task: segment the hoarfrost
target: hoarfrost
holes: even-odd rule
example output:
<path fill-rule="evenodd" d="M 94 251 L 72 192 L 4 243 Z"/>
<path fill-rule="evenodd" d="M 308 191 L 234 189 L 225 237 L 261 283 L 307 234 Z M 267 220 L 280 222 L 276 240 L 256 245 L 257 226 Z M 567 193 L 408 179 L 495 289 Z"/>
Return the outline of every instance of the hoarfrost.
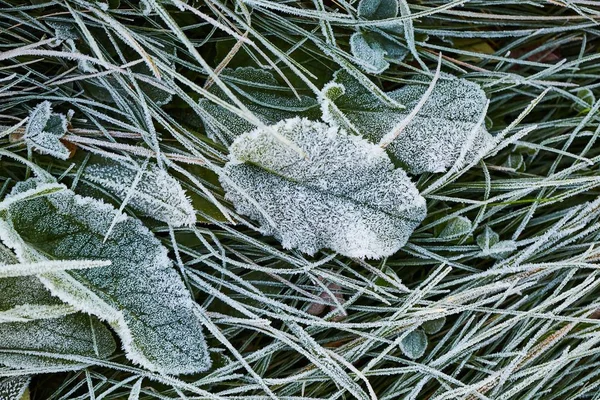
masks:
<path fill-rule="evenodd" d="M 499 241 L 499 235 L 490 228 L 486 226 L 483 232 L 477 236 L 476 241 L 482 252 L 482 256 L 486 257 L 487 256 L 497 259 L 501 259 L 505 258 L 518 248 L 514 240 L 509 240 Z"/>
<path fill-rule="evenodd" d="M 210 364 L 200 322 L 193 312 L 194 303 L 167 255 L 167 250 L 140 221 L 120 215 L 113 207 L 98 200 L 79 196 L 66 189 L 60 192 L 15 203 L 9 207 L 0 230 L 0 236 L 5 243 L 14 249 L 21 262 L 33 262 L 45 259 L 99 259 L 112 261 L 112 266 L 39 275 L 43 284 L 56 296 L 67 303 L 107 321 L 120 337 L 128 357 L 150 370 L 169 374 L 192 373 L 206 370 Z M 16 185 L 12 196 L 37 184 L 35 178 Z M 104 243 L 103 236 L 116 216 L 119 222 L 114 226 L 113 234 Z"/>
<path fill-rule="evenodd" d="M 63 160 L 69 158 L 70 152 L 66 146 L 59 141 L 64 136 L 67 130 L 67 119 L 63 114 L 52 113 L 51 102 L 45 101 L 36 106 L 30 113 L 28 122 L 25 129 L 24 139 L 27 144 L 37 151 L 43 154 L 47 154 Z"/>
<path fill-rule="evenodd" d="M 444 172 L 456 162 L 473 131 L 475 136 L 463 160 L 461 167 L 484 156 L 494 146 L 494 139 L 483 126 L 478 126 L 487 103 L 485 93 L 474 83 L 442 73 L 428 100 L 399 136 L 386 149 L 403 164 L 411 174 L 418 174 L 428 172 Z M 354 78 L 344 71 L 338 71 L 332 82 L 325 86 L 321 98 L 321 104 L 324 121 L 346 127 L 349 122 L 354 131 L 358 132 L 373 142 L 377 143 L 407 117 L 417 104 L 427 89 L 425 78 L 417 77 L 425 84 L 412 84 L 388 93 L 389 97 L 404 105 L 406 109 L 395 108 L 383 103 L 374 94 L 370 93 Z M 338 87 L 332 94 L 331 87 Z M 338 94 L 343 86 L 343 94 Z"/>
<path fill-rule="evenodd" d="M 424 331 L 418 329 L 409 333 L 401 340 L 400 344 L 400 348 L 402 352 L 405 356 L 409 358 L 414 359 L 420 358 L 424 354 L 428 344 L 428 340 L 426 335 Z"/>
<path fill-rule="evenodd" d="M 92 164 L 85 168 L 84 177 L 99 185 L 121 200 L 128 198 L 128 206 L 142 214 L 167 223 L 175 227 L 195 225 L 196 219 L 195 210 L 180 183 L 165 171 L 154 164 L 149 164 L 147 169 L 142 172 L 138 183 L 129 195 L 137 175 L 140 171 L 138 167 L 107 160 L 103 163 Z"/>
<path fill-rule="evenodd" d="M 20 352 L 22 353 L 0 353 L 0 364 L 16 368 L 49 368 L 67 370 L 79 368 L 79 364 L 49 356 L 42 356 L 25 353 L 33 351 L 49 353 L 59 353 L 64 356 L 74 355 L 104 358 L 112 354 L 116 347 L 109 330 L 95 318 L 82 314 L 72 314 L 75 310 L 70 306 L 66 305 L 48 291 L 35 276 L 0 278 L 0 345 L 0 349 Z M 4 246 L 0 244 L 0 263 L 11 266 L 19 260 Z"/>
<path fill-rule="evenodd" d="M 24 393 L 28 387 L 31 379 L 30 376 L 21 375 L 23 376 L 17 376 L 4 378 L 0 378 L 0 400 L 17 400 L 21 399 Z"/>
<path fill-rule="evenodd" d="M 238 212 L 259 221 L 263 234 L 276 236 L 285 248 L 295 248 L 312 255 L 322 248 L 329 248 L 341 254 L 352 257 L 378 258 L 392 254 L 403 246 L 414 229 L 426 215 L 425 202 L 403 170 L 394 168 L 384 150 L 356 136 L 350 135 L 339 128 L 305 119 L 294 118 L 282 121 L 266 130 L 257 129 L 240 136 L 230 147 L 230 159 L 225 168 L 227 178 L 221 176 L 221 182 L 226 191 L 226 198 L 232 201 Z M 276 138 L 274 132 L 298 146 L 306 157 Z"/>

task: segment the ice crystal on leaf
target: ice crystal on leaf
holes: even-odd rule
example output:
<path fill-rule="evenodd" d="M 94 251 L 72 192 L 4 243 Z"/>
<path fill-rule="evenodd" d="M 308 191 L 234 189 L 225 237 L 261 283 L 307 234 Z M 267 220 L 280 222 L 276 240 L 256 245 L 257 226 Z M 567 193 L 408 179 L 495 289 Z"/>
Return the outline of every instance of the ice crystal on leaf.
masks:
<path fill-rule="evenodd" d="M 295 248 L 312 255 L 321 248 L 329 248 L 341 254 L 352 257 L 378 258 L 392 254 L 403 246 L 414 229 L 426 215 L 425 202 L 403 170 L 394 169 L 384 150 L 357 136 L 350 135 L 339 128 L 305 119 L 296 118 L 282 121 L 266 130 L 256 129 L 239 137 L 230 147 L 230 160 L 225 168 L 226 177 L 220 177 L 228 197 L 239 212 L 259 221 L 264 234 L 273 235 L 280 240 L 285 248 Z M 279 138 L 287 139 L 301 150 L 302 154 Z"/>
<path fill-rule="evenodd" d="M 20 400 L 29 385 L 31 378 L 28 376 L 22 375 L 24 376 L 17 376 L 4 378 L 0 378 L 0 400 Z"/>
<path fill-rule="evenodd" d="M 224 69 L 219 77 L 228 84 L 232 91 L 253 114 L 265 124 L 274 124 L 284 119 L 291 118 L 299 115 L 308 117 L 313 116 L 318 117 L 318 105 L 316 99 L 302 94 L 298 99 L 289 88 L 279 83 L 270 72 L 250 67 L 244 67 L 235 69 Z M 208 136 L 214 140 L 219 140 L 224 143 L 229 143 L 238 136 L 256 127 L 246 119 L 229 111 L 207 99 L 201 99 L 199 105 L 207 112 L 202 118 Z M 232 102 L 223 91 L 216 85 L 212 85 L 209 91 L 228 103 Z"/>
<path fill-rule="evenodd" d="M 149 164 L 144 170 L 127 164 L 106 160 L 101 163 L 94 163 L 86 167 L 84 174 L 85 178 L 97 184 L 122 201 L 127 198 L 127 205 L 142 214 L 167 223 L 175 227 L 193 225 L 196 221 L 195 211 L 180 183 L 165 171 L 154 164 Z M 137 180 L 137 174 L 141 174 Z"/>
<path fill-rule="evenodd" d="M 419 358 L 424 354 L 428 344 L 428 340 L 426 335 L 423 330 L 418 329 L 409 333 L 404 337 L 400 343 L 400 348 L 404 355 L 411 359 L 415 359 Z"/>
<path fill-rule="evenodd" d="M 0 234 L 3 241 L 13 249 L 21 262 L 32 262 L 48 259 L 95 259 L 110 260 L 112 264 L 106 267 L 43 274 L 38 277 L 53 295 L 85 312 L 95 315 L 109 323 L 119 335 L 128 357 L 150 370 L 173 374 L 190 373 L 206 370 L 210 364 L 200 322 L 193 312 L 194 303 L 167 255 L 167 250 L 139 220 L 120 215 L 112 206 L 95 199 L 82 197 L 66 189 L 44 196 L 12 203 L 4 213 Z M 34 178 L 16 185 L 9 198 L 38 184 Z M 118 221 L 105 243 L 105 234 L 116 216 Z"/>
<path fill-rule="evenodd" d="M 52 353 L 62 356 L 87 356 L 105 358 L 114 352 L 115 344 L 111 333 L 96 318 L 79 313 L 73 314 L 74 310 L 60 301 L 57 297 L 52 296 L 35 276 L 1 278 L 0 281 L 0 353 L 0 363 L 14 368 L 49 367 L 55 370 L 79 369 L 80 364 L 60 358 L 52 358 Z M 0 244 L 0 264 L 16 264 L 19 260 L 5 247 Z M 28 354 L 31 352 L 48 353 L 45 355 Z M 11 352 L 1 352 L 6 349 Z"/>
<path fill-rule="evenodd" d="M 481 158 L 493 146 L 494 140 L 481 123 L 487 102 L 485 94 L 478 85 L 443 73 L 424 105 L 394 141 L 387 147 L 388 151 L 404 165 L 410 173 L 417 174 L 428 172 L 445 172 L 458 160 L 465 146 L 471 143 L 459 167 Z M 321 97 L 321 104 L 324 121 L 334 123 L 361 134 L 376 144 L 403 121 L 415 107 L 427 89 L 426 81 L 421 77 L 416 78 L 424 84 L 411 84 L 386 94 L 407 108 L 403 109 L 395 108 L 382 102 L 373 94 L 367 91 L 359 82 L 344 71 L 337 71 L 333 81 L 324 87 Z"/>
<path fill-rule="evenodd" d="M 397 23 L 382 29 L 372 29 L 364 27 L 353 34 L 350 39 L 350 49 L 362 69 L 369 73 L 378 74 L 389 68 L 390 64 L 386 59 L 393 59 L 396 61 L 402 61 L 409 51 L 389 34 L 402 33 L 402 24 Z M 371 20 L 391 19 L 398 15 L 399 7 L 397 0 L 361 0 L 358 6 L 358 17 Z"/>
<path fill-rule="evenodd" d="M 53 113 L 50 102 L 44 101 L 36 106 L 31 112 L 29 116 L 29 120 L 26 126 L 24 138 L 27 144 L 40 153 L 47 154 L 60 159 L 67 159 L 70 154 L 69 149 L 59 141 L 65 134 L 67 130 L 67 120 L 65 116 L 61 114 Z"/>

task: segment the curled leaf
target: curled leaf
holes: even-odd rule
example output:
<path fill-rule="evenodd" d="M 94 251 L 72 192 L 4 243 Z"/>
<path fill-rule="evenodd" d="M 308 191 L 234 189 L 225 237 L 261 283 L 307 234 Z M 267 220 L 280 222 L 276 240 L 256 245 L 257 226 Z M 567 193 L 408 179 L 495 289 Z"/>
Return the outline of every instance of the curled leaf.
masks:
<path fill-rule="evenodd" d="M 265 130 L 257 129 L 241 136 L 230 147 L 230 159 L 225 168 L 226 175 L 221 177 L 221 182 L 227 193 L 226 197 L 233 202 L 238 212 L 259 221 L 263 234 L 276 236 L 285 248 L 295 248 L 312 255 L 321 248 L 329 248 L 345 256 L 378 258 L 393 254 L 405 244 L 415 227 L 422 221 L 426 213 L 425 202 L 403 170 L 394 169 L 385 151 L 359 137 L 348 134 L 339 128 L 305 119 L 295 118 L 283 121 Z M 286 141 L 293 142 L 291 147 Z"/>

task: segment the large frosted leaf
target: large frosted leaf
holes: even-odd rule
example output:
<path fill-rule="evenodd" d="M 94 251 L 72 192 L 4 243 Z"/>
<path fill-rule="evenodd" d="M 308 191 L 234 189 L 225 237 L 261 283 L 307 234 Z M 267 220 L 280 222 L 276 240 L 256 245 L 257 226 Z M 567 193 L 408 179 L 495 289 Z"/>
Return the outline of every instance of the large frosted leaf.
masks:
<path fill-rule="evenodd" d="M 21 277 L 0 279 L 0 315 L 21 315 L 23 322 L 5 322 L 9 318 L 0 318 L 0 349 L 10 352 L 0 352 L 0 363 L 14 368 L 48 368 L 67 370 L 80 368 L 80 364 L 49 356 L 30 355 L 25 353 L 32 351 L 57 354 L 64 356 L 86 356 L 104 358 L 112 354 L 116 348 L 111 333 L 96 318 L 79 313 L 64 316 L 65 305 L 58 298 L 51 295 L 35 276 Z M 19 262 L 6 247 L 0 245 L 0 264 L 13 264 Z M 37 315 L 35 320 L 28 320 L 23 313 L 25 309 L 42 311 L 46 313 Z M 63 315 L 59 312 L 62 307 Z"/>
<path fill-rule="evenodd" d="M 150 164 L 142 171 L 138 167 L 106 160 L 102 163 L 97 163 L 87 166 L 84 174 L 85 178 L 97 184 L 121 200 L 128 198 L 127 205 L 142 214 L 170 224 L 175 227 L 186 225 L 193 225 L 196 221 L 195 210 L 178 181 L 172 177 L 164 170 L 154 164 Z M 129 193 L 139 173 L 140 175 L 134 190 Z"/>
<path fill-rule="evenodd" d="M 13 248 L 21 261 L 28 262 L 44 259 L 100 259 L 112 261 L 112 266 L 40 275 L 40 279 L 51 292 L 62 300 L 107 321 L 119 335 L 128 357 L 148 369 L 170 374 L 191 373 L 206 370 L 210 364 L 200 322 L 193 312 L 193 301 L 167 255 L 167 250 L 140 221 L 121 215 L 111 206 L 100 201 L 75 195 L 72 191 L 66 189 L 46 196 L 14 203 L 8 208 L 0 234 L 5 242 Z M 36 184 L 35 179 L 16 185 L 12 196 Z M 119 220 L 105 242 L 104 237 L 115 216 Z"/>
<path fill-rule="evenodd" d="M 444 74 L 437 83 L 431 95 L 417 114 L 394 141 L 386 149 L 407 168 L 409 172 L 416 174 L 427 172 L 444 172 L 454 164 L 472 135 L 471 145 L 461 166 L 480 158 L 492 147 L 494 140 L 483 125 L 478 127 L 487 102 L 485 94 L 476 84 Z M 323 120 L 343 126 L 351 123 L 350 129 L 360 133 L 376 144 L 404 119 L 417 104 L 427 89 L 427 82 L 422 79 L 423 84 L 412 84 L 388 93 L 390 97 L 407 108 L 403 110 L 391 107 L 379 101 L 377 97 L 369 92 L 352 77 L 343 71 L 337 71 L 334 81 L 326 85 L 322 93 Z"/>
<path fill-rule="evenodd" d="M 225 168 L 227 178 L 220 179 L 228 197 L 239 212 L 259 221 L 264 234 L 276 236 L 285 248 L 296 248 L 312 255 L 321 248 L 329 248 L 346 256 L 378 258 L 392 254 L 403 246 L 414 229 L 426 215 L 425 202 L 404 172 L 393 167 L 388 157 L 382 149 L 357 136 L 347 134 L 338 128 L 300 118 L 280 122 L 267 131 L 257 129 L 241 136 L 230 147 L 230 161 Z M 296 145 L 290 146 L 285 139 Z"/>
<path fill-rule="evenodd" d="M 15 377 L 0 378 L 0 400 L 17 400 L 21 399 L 28 387 L 31 379 L 29 376 L 13 376 Z"/>
<path fill-rule="evenodd" d="M 28 122 L 25 130 L 24 139 L 27 144 L 40 153 L 47 154 L 60 159 L 66 159 L 70 156 L 70 151 L 65 145 L 60 142 L 60 138 L 64 136 L 67 130 L 67 121 L 65 116 L 61 114 L 53 113 L 50 102 L 44 101 L 36 106 L 30 113 Z"/>
<path fill-rule="evenodd" d="M 291 118 L 298 115 L 318 117 L 318 104 L 316 99 L 303 95 L 298 99 L 288 87 L 281 84 L 268 71 L 250 67 L 244 67 L 235 69 L 224 69 L 220 75 L 220 77 L 247 108 L 265 124 L 274 124 L 284 119 Z M 207 134 L 211 139 L 229 143 L 239 135 L 253 129 L 254 125 L 245 119 L 206 99 L 201 99 L 199 105 L 206 111 L 207 115 L 203 116 L 203 121 Z M 210 89 L 211 92 L 228 103 L 232 102 L 217 85 L 213 84 Z"/>

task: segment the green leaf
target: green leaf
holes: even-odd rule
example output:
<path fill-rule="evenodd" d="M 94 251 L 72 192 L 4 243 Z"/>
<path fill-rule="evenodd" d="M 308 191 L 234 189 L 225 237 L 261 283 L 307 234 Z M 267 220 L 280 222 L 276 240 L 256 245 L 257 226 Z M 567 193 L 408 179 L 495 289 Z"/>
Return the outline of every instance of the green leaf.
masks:
<path fill-rule="evenodd" d="M 9 207 L 0 229 L 0 236 L 6 244 L 13 248 L 21 262 L 32 262 L 48 259 L 94 259 L 111 260 L 112 266 L 39 275 L 40 280 L 55 296 L 85 312 L 93 314 L 106 321 L 115 329 L 129 358 L 150 370 L 173 374 L 192 373 L 206 370 L 210 364 L 200 322 L 193 312 L 194 303 L 168 257 L 166 249 L 141 222 L 118 213 L 112 206 L 91 198 L 81 197 L 66 189 L 46 196 L 14 203 Z M 37 182 L 31 179 L 16 186 L 11 197 L 34 186 Z M 104 241 L 105 234 L 116 217 L 117 222 L 110 236 Z"/>
<path fill-rule="evenodd" d="M 417 174 L 428 172 L 445 172 L 457 161 L 470 136 L 474 136 L 472 142 L 460 167 L 480 158 L 494 145 L 494 140 L 484 127 L 478 125 L 486 106 L 487 100 L 484 92 L 474 83 L 443 74 L 433 90 L 431 95 L 417 114 L 399 135 L 386 149 L 405 166 L 410 173 Z M 424 84 L 412 84 L 388 93 L 389 97 L 406 106 L 404 110 L 388 106 L 379 100 L 374 94 L 370 93 L 354 78 L 344 71 L 337 71 L 333 82 L 325 86 L 321 99 L 323 119 L 327 122 L 343 126 L 352 125 L 352 131 L 359 133 L 376 144 L 403 121 L 417 105 L 428 87 L 424 77 L 418 77 L 416 81 Z M 329 97 L 327 92 L 333 85 L 344 88 L 344 94 L 334 99 Z"/>
<path fill-rule="evenodd" d="M 434 334 L 440 331 L 443 327 L 446 321 L 446 317 L 442 317 L 437 319 L 425 321 L 422 325 L 423 330 L 428 334 Z"/>
<path fill-rule="evenodd" d="M 390 65 L 385 59 L 387 53 L 380 43 L 367 33 L 357 32 L 350 37 L 350 48 L 353 55 L 359 62 L 360 67 L 364 69 L 366 73 L 379 74 L 386 70 Z"/>
<path fill-rule="evenodd" d="M 31 380 L 30 376 L 23 375 L 21 376 L 16 376 L 4 378 L 0 378 L 0 400 L 17 400 L 21 399 L 28 387 Z"/>
<path fill-rule="evenodd" d="M 295 248 L 312 255 L 321 248 L 329 248 L 345 256 L 378 258 L 392 254 L 403 246 L 416 226 L 422 221 L 426 213 L 425 202 L 402 169 L 394 169 L 388 157 L 381 148 L 335 127 L 305 119 L 295 118 L 281 122 L 265 130 L 257 129 L 241 136 L 230 146 L 230 159 L 220 180 L 227 194 L 226 198 L 232 201 L 238 211 L 260 222 L 262 232 L 266 235 L 274 235 L 285 248 Z"/>
<path fill-rule="evenodd" d="M 115 350 L 115 344 L 111 334 L 97 319 L 81 313 L 76 313 L 57 319 L 41 319 L 28 322 L 0 323 L 0 336 L 3 340 L 0 344 L 0 363 L 13 368 L 50 368 L 62 370 L 82 369 L 82 364 L 62 359 L 59 357 L 78 356 L 101 358 L 108 358 Z M 31 352 L 39 352 L 48 353 L 43 355 L 31 354 Z"/>
<path fill-rule="evenodd" d="M 274 124 L 282 120 L 296 116 L 318 117 L 318 102 L 312 97 L 301 95 L 299 99 L 294 95 L 290 88 L 279 83 L 270 72 L 252 67 L 243 67 L 235 69 L 224 69 L 220 75 L 220 77 L 247 108 L 265 124 Z M 255 126 L 242 117 L 229 111 L 207 99 L 201 99 L 199 105 L 207 112 L 202 117 L 207 134 L 212 139 L 228 144 L 238 136 L 253 129 Z M 224 100 L 230 103 L 231 101 L 217 85 L 212 85 L 209 91 Z"/>
<path fill-rule="evenodd" d="M 358 16 L 370 20 L 376 20 L 393 18 L 397 16 L 399 8 L 398 1 L 396 0 L 361 0 L 358 6 Z"/>
<path fill-rule="evenodd" d="M 45 101 L 36 106 L 30 113 L 28 122 L 25 129 L 24 139 L 27 144 L 37 151 L 43 154 L 47 154 L 60 159 L 67 159 L 70 154 L 69 149 L 59 141 L 65 134 L 67 130 L 67 121 L 65 116 L 61 114 L 52 113 L 51 102 Z"/>
<path fill-rule="evenodd" d="M 193 225 L 196 221 L 195 211 L 188 197 L 178 181 L 169 175 L 166 171 L 151 162 L 143 171 L 140 167 L 108 160 L 102 162 L 90 164 L 85 168 L 84 177 L 90 181 L 97 184 L 122 201 L 127 198 L 127 205 L 142 215 L 148 216 L 176 227 Z M 133 182 L 137 182 L 134 189 Z"/>
<path fill-rule="evenodd" d="M 64 356 L 73 355 L 106 358 L 115 351 L 115 344 L 111 334 L 96 318 L 80 314 L 72 314 L 75 310 L 51 295 L 35 276 L 0 278 L 0 351 L 0 363 L 15 368 L 35 367 L 34 368 L 49 367 L 62 370 L 79 369 L 81 365 L 63 359 L 22 353 L 33 351 L 56 353 Z M 0 263 L 5 264 L 15 264 L 19 260 L 4 246 L 0 244 Z M 7 322 L 11 314 L 14 322 Z M 1 352 L 6 350 L 11 352 Z M 10 353 L 16 351 L 20 353 Z"/>
<path fill-rule="evenodd" d="M 405 356 L 409 358 L 414 359 L 420 358 L 424 354 L 428 344 L 428 340 L 426 335 L 423 330 L 418 329 L 411 332 L 405 337 L 404 337 L 400 343 L 400 348 L 402 352 Z"/>
<path fill-rule="evenodd" d="M 509 240 L 499 241 L 499 235 L 490 228 L 486 226 L 483 232 L 477 236 L 476 241 L 482 252 L 482 256 L 486 257 L 489 256 L 495 259 L 501 259 L 505 258 L 518 248 L 514 240 Z"/>
<path fill-rule="evenodd" d="M 442 238 L 448 240 L 452 240 L 457 239 L 465 235 L 469 234 L 472 228 L 472 224 L 470 220 L 466 217 L 460 216 L 461 217 L 456 217 L 450 220 L 443 229 L 437 237 Z"/>

